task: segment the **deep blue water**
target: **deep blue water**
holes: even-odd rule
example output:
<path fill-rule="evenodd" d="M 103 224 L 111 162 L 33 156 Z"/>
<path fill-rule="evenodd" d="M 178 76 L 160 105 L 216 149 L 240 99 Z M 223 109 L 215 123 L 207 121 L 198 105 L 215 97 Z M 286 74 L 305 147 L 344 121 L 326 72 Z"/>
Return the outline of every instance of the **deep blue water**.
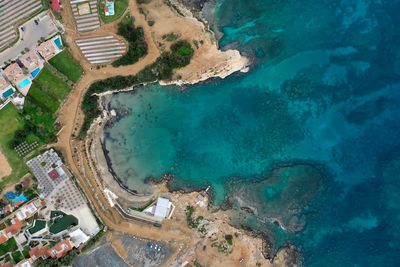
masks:
<path fill-rule="evenodd" d="M 233 221 L 238 224 L 247 225 L 266 233 L 275 244 L 275 248 L 290 242 L 300 248 L 306 266 L 400 266 L 400 179 L 400 15 L 400 1 L 365 0 L 355 1 L 331 1 L 220 0 L 215 10 L 219 29 L 224 33 L 220 46 L 234 46 L 255 60 L 250 72 L 190 87 L 182 92 L 173 87 L 147 86 L 133 93 L 122 93 L 115 96 L 110 104 L 123 117 L 106 130 L 106 145 L 112 159 L 113 167 L 120 178 L 133 189 L 144 193 L 152 190 L 144 181 L 149 176 L 158 178 L 165 173 L 172 173 L 175 177 L 172 187 L 179 188 L 212 185 L 216 204 L 231 204 L 236 211 Z M 254 214 L 239 210 L 240 206 L 250 207 Z M 281 227 L 273 223 L 274 219 L 281 221 Z"/>

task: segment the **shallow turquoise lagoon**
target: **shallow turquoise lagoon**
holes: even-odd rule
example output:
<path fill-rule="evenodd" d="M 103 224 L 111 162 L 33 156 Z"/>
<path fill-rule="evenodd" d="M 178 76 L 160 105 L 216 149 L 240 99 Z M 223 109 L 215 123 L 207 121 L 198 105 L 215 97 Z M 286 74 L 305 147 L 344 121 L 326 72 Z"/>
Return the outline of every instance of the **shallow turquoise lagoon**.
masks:
<path fill-rule="evenodd" d="M 295 244 L 301 252 L 306 266 L 399 266 L 400 224 L 400 179 L 400 62 L 399 1 L 326 1 L 220 0 L 216 6 L 215 13 L 219 30 L 225 34 L 220 42 L 221 46 L 235 47 L 250 57 L 253 61 L 250 73 L 234 75 L 224 80 L 214 80 L 182 90 L 173 87 L 147 86 L 130 93 L 115 94 L 110 106 L 118 111 L 118 119 L 106 129 L 106 144 L 113 168 L 122 181 L 134 190 L 145 194 L 152 189 L 145 182 L 150 176 L 158 180 L 165 172 L 175 175 L 171 186 L 176 189 L 212 186 L 214 203 L 235 209 L 234 224 L 249 226 L 264 233 L 277 247 L 289 243 Z M 245 206 L 255 211 L 250 214 L 239 208 Z"/>

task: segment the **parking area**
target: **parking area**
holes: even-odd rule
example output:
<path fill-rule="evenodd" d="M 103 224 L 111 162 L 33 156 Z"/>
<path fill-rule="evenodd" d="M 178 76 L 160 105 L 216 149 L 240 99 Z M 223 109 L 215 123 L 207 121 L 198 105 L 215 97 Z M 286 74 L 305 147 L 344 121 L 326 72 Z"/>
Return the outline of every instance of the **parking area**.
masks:
<path fill-rule="evenodd" d="M 18 22 L 34 14 L 42 9 L 42 5 L 41 0 L 26 0 L 22 1 L 18 0 L 0 0 L 0 49 L 1 49 L 11 44 L 17 38 L 16 26 Z"/>
<path fill-rule="evenodd" d="M 77 30 L 80 32 L 85 32 L 94 30 L 100 27 L 100 21 L 98 15 L 97 0 L 70 0 L 71 6 L 75 18 Z"/>
<path fill-rule="evenodd" d="M 106 64 L 110 63 L 120 57 L 125 53 L 126 47 L 124 42 L 110 35 L 111 36 L 101 36 L 82 39 L 76 40 L 76 43 L 80 49 L 85 58 L 92 64 Z"/>
<path fill-rule="evenodd" d="M 25 23 L 18 28 L 20 31 L 20 40 L 13 46 L 7 49 L 0 53 L 0 66 L 4 66 L 7 61 L 14 60 L 20 56 L 22 52 L 26 51 L 26 49 L 30 49 L 37 46 L 38 42 L 43 38 L 46 39 L 58 32 L 57 27 L 52 19 L 46 12 L 39 15 Z"/>
<path fill-rule="evenodd" d="M 116 266 L 121 267 L 129 266 L 148 267 L 155 267 L 162 266 L 170 258 L 174 251 L 168 244 L 152 240 L 143 239 L 125 234 L 113 233 L 112 238 L 108 238 L 105 236 L 101 239 L 98 245 L 90 251 L 82 254 L 73 261 L 72 266 L 77 267 L 95 266 L 102 267 Z M 122 260 L 120 255 L 124 255 Z"/>
<path fill-rule="evenodd" d="M 115 252 L 110 243 L 104 243 L 104 240 L 101 245 L 99 245 L 94 249 L 88 252 L 82 254 L 75 259 L 72 263 L 72 267 L 86 267 L 90 266 L 103 267 L 111 267 L 109 266 L 118 267 L 129 267 L 129 265 L 125 263 L 123 259 Z"/>
<path fill-rule="evenodd" d="M 173 250 L 169 245 L 164 243 L 152 240 L 147 240 L 127 235 L 122 235 L 119 239 L 119 241 L 125 250 L 127 257 L 126 261 L 129 265 L 134 266 L 152 267 L 161 266 L 165 263 L 172 254 Z"/>

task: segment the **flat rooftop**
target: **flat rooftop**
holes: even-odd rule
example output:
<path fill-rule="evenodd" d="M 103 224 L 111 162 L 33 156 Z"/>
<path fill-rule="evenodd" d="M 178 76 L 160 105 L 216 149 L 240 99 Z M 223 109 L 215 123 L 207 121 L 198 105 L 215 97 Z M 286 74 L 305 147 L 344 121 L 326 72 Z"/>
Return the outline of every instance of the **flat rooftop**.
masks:
<path fill-rule="evenodd" d="M 42 66 L 42 62 L 37 53 L 33 48 L 32 50 L 19 57 L 19 61 L 30 71 L 32 71 L 36 69 L 37 67 Z"/>
<path fill-rule="evenodd" d="M 11 84 L 5 79 L 1 73 L 0 74 L 0 91 L 5 89 L 11 86 Z"/>
<path fill-rule="evenodd" d="M 52 58 L 57 52 L 57 51 L 53 42 L 52 39 L 50 39 L 40 44 L 36 49 L 38 52 L 46 61 Z"/>
<path fill-rule="evenodd" d="M 7 79 L 13 82 L 14 83 L 16 83 L 23 78 L 27 76 L 23 71 L 21 67 L 16 63 L 12 63 L 14 64 L 9 65 L 3 72 Z"/>

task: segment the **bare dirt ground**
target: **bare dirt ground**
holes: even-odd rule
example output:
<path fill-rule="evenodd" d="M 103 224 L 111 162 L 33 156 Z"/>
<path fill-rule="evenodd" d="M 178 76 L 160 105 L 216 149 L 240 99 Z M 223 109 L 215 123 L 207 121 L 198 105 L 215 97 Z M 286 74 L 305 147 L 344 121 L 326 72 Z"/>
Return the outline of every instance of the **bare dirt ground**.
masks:
<path fill-rule="evenodd" d="M 2 151 L 0 149 L 0 179 L 1 179 L 5 177 L 10 175 L 12 171 L 12 169 Z"/>
<path fill-rule="evenodd" d="M 176 33 L 182 38 L 188 39 L 197 47 L 191 64 L 176 73 L 183 82 L 190 83 L 206 79 L 212 76 L 224 76 L 241 69 L 247 62 L 237 51 L 223 52 L 218 50 L 212 34 L 205 29 L 203 25 L 194 18 L 180 15 L 161 0 L 153 0 L 150 4 L 141 6 L 145 11 L 141 14 L 135 0 L 129 1 L 129 11 L 135 18 L 135 25 L 143 27 L 148 45 L 148 54 L 138 62 L 132 65 L 116 68 L 109 66 L 98 69 L 93 67 L 84 59 L 74 41 L 83 37 L 115 34 L 118 21 L 110 24 L 104 25 L 99 29 L 88 34 L 80 35 L 75 29 L 74 20 L 68 0 L 61 0 L 64 7 L 62 12 L 63 22 L 66 29 L 66 39 L 70 52 L 82 65 L 85 73 L 62 106 L 59 112 L 58 121 L 63 127 L 59 134 L 57 143 L 49 145 L 57 148 L 62 151 L 67 165 L 76 177 L 81 187 L 101 221 L 112 231 L 167 243 L 174 251 L 170 257 L 162 266 L 178 266 L 198 260 L 206 266 L 254 266 L 257 262 L 265 266 L 272 266 L 270 261 L 265 259 L 261 253 L 262 240 L 234 228 L 226 223 L 227 219 L 224 213 L 211 213 L 205 208 L 198 208 L 196 215 L 202 214 L 209 224 L 204 226 L 210 238 L 197 230 L 189 228 L 186 221 L 185 209 L 188 203 L 192 205 L 197 193 L 187 194 L 173 194 L 174 203 L 178 203 L 173 219 L 164 221 L 161 228 L 137 221 L 128 220 L 115 209 L 110 206 L 103 193 L 102 183 L 97 179 L 90 166 L 92 162 L 91 156 L 86 147 L 86 143 L 76 138 L 82 123 L 83 114 L 80 108 L 81 99 L 89 86 L 95 81 L 118 75 L 134 75 L 146 66 L 154 62 L 163 50 L 168 48 L 170 43 L 164 40 L 163 35 L 170 33 Z M 221 248 L 226 245 L 225 235 L 227 232 L 235 236 L 232 246 L 221 252 Z M 128 257 L 127 252 L 123 251 L 119 243 L 114 243 L 114 249 L 123 257 Z M 154 25 L 150 27 L 147 20 L 154 20 Z"/>

